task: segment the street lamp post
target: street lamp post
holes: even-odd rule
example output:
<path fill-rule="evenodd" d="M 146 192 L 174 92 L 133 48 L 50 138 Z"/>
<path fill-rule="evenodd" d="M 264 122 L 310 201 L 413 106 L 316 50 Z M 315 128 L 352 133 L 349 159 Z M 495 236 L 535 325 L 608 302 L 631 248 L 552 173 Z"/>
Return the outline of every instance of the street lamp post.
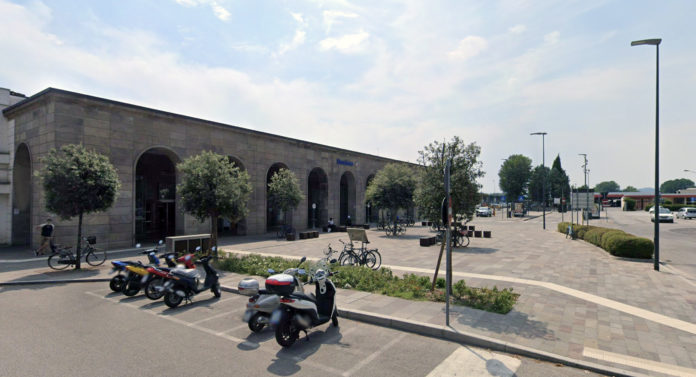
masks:
<path fill-rule="evenodd" d="M 659 271 L 659 205 L 660 201 L 659 182 L 659 46 L 662 40 L 658 38 L 656 39 L 650 39 L 634 41 L 631 42 L 631 46 L 644 45 L 652 45 L 656 46 L 656 103 L 655 126 L 655 185 L 654 206 L 656 207 L 654 212 L 655 216 L 654 223 L 654 241 L 655 247 L 654 266 L 654 270 Z"/>
<path fill-rule="evenodd" d="M 543 229 L 546 229 L 545 213 L 546 199 L 546 189 L 545 154 L 545 135 L 547 135 L 547 132 L 534 132 L 529 135 L 542 135 L 542 170 L 543 174 L 542 195 L 543 222 Z"/>
<path fill-rule="evenodd" d="M 312 203 L 312 229 L 315 229 L 315 224 L 316 218 L 315 213 L 316 207 L 316 203 Z"/>

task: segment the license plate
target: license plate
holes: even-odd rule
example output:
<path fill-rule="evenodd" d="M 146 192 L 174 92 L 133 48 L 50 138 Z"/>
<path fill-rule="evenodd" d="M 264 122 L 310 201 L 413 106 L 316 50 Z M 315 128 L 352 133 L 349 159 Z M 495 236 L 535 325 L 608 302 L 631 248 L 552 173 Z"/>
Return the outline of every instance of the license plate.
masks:
<path fill-rule="evenodd" d="M 252 310 L 246 310 L 243 317 L 243 321 L 248 323 L 254 313 L 254 311 Z"/>
<path fill-rule="evenodd" d="M 275 310 L 272 314 L 270 320 L 270 324 L 273 326 L 277 326 L 280 322 L 282 314 L 282 311 L 280 310 Z"/>

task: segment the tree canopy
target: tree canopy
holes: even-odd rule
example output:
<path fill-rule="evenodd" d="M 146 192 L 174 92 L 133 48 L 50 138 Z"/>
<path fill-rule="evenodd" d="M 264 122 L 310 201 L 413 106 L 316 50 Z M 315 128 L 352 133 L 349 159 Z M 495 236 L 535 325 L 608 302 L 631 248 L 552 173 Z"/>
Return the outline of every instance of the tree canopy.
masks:
<path fill-rule="evenodd" d="M 390 209 L 392 214 L 396 214 L 399 209 L 407 209 L 413 205 L 413 197 L 416 186 L 416 180 L 414 171 L 409 167 L 403 164 L 393 163 L 389 163 L 377 172 L 374 178 L 367 188 L 365 195 L 365 204 L 370 203 L 378 208 L 385 208 Z M 396 216 L 393 216 L 394 225 L 396 223 Z M 394 228 L 394 235 L 396 235 L 396 225 Z"/>
<path fill-rule="evenodd" d="M 604 181 L 597 184 L 594 189 L 595 192 L 603 193 L 620 191 L 620 187 L 616 182 L 612 180 L 613 181 Z"/>
<path fill-rule="evenodd" d="M 201 154 L 189 157 L 176 166 L 182 174 L 182 179 L 177 189 L 182 198 L 183 210 L 202 222 L 210 218 L 211 223 L 211 246 L 217 246 L 217 223 L 219 217 L 223 217 L 234 223 L 245 217 L 248 213 L 247 204 L 252 189 L 248 173 L 238 167 L 225 156 L 209 151 L 203 151 Z"/>
<path fill-rule="evenodd" d="M 437 222 L 441 220 L 441 204 L 445 195 L 444 184 L 444 170 L 447 158 L 452 158 L 451 177 L 451 192 L 453 213 L 463 215 L 469 219 L 473 217 L 475 207 L 480 201 L 479 186 L 476 179 L 484 176 L 484 172 L 481 170 L 482 164 L 478 159 L 481 149 L 474 143 L 466 144 L 460 137 L 454 136 L 450 141 L 441 143 L 436 141 L 425 146 L 419 153 L 418 163 L 424 167 L 420 170 L 418 185 L 414 195 L 415 202 L 421 215 L 430 221 Z"/>
<path fill-rule="evenodd" d="M 111 207 L 116 199 L 120 187 L 120 183 L 117 172 L 107 157 L 92 150 L 88 150 L 82 145 L 70 144 L 62 146 L 59 150 L 51 149 L 42 161 L 45 165 L 38 175 L 42 180 L 46 203 L 46 210 L 66 220 L 78 216 L 78 231 L 76 247 L 76 269 L 80 268 L 82 228 L 83 214 L 105 211 Z"/>
<path fill-rule="evenodd" d="M 512 155 L 505 160 L 499 171 L 500 185 L 501 189 L 505 192 L 508 197 L 508 201 L 516 201 L 519 197 L 525 193 L 531 174 L 531 159 L 523 155 L 516 154 L 518 155 Z"/>
<path fill-rule="evenodd" d="M 554 198 L 569 197 L 570 187 L 569 178 L 564 169 L 562 168 L 561 163 L 560 156 L 557 155 L 553 162 L 551 170 L 549 174 L 549 179 L 547 189 L 548 191 L 550 187 L 551 196 Z"/>
<path fill-rule="evenodd" d="M 691 179 L 682 178 L 678 179 L 670 180 L 666 181 L 660 185 L 660 193 L 675 193 L 679 190 L 694 187 L 694 183 Z"/>
<path fill-rule="evenodd" d="M 282 210 L 286 217 L 286 224 L 289 211 L 295 209 L 304 198 L 304 196 L 299 186 L 297 178 L 293 172 L 287 169 L 281 169 L 274 173 L 269 184 L 268 199 L 271 206 Z"/>
<path fill-rule="evenodd" d="M 550 168 L 539 165 L 534 168 L 531 174 L 529 181 L 528 188 L 528 192 L 530 197 L 532 201 L 539 202 L 543 202 L 544 186 L 544 181 L 550 174 Z M 546 193 L 547 199 L 550 193 L 548 181 L 545 191 L 546 189 Z"/>
<path fill-rule="evenodd" d="M 621 191 L 626 192 L 638 192 L 639 190 L 633 186 L 630 185 L 626 187 Z"/>

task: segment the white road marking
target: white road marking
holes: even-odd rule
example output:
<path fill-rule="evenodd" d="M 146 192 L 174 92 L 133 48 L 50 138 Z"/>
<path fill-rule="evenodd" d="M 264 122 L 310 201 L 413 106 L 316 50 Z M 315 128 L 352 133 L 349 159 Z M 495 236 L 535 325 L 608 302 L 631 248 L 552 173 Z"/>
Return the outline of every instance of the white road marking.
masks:
<path fill-rule="evenodd" d="M 450 376 L 485 377 L 491 376 L 510 377 L 514 376 L 521 363 L 520 359 L 500 354 L 495 354 L 482 349 L 475 349 L 463 346 L 458 348 L 453 352 L 426 376 L 431 377 Z"/>
<path fill-rule="evenodd" d="M 362 360 L 349 370 L 343 373 L 343 377 L 348 377 L 366 365 L 380 355 L 389 348 L 395 344 L 403 339 L 407 335 L 404 333 L 402 333 L 396 337 Z"/>
<path fill-rule="evenodd" d="M 696 369 L 688 368 L 640 358 L 614 353 L 593 348 L 585 347 L 583 351 L 583 356 L 599 360 L 630 366 L 658 373 L 662 373 L 675 376 L 692 377 L 696 376 Z"/>
<path fill-rule="evenodd" d="M 246 309 L 244 306 L 243 308 L 225 312 L 209 317 L 196 321 L 192 323 L 194 325 L 214 319 L 227 315 L 240 312 Z"/>

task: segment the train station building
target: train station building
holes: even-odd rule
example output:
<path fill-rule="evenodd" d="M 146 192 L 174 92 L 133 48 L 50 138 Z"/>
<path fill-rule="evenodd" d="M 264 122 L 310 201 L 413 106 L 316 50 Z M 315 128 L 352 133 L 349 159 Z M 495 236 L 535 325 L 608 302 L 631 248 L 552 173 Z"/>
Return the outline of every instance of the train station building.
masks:
<path fill-rule="evenodd" d="M 177 163 L 204 150 L 209 150 L 225 155 L 238 166 L 249 173 L 253 189 L 248 205 L 248 217 L 234 224 L 221 218 L 218 225 L 220 235 L 252 235 L 275 231 L 282 223 L 284 215 L 268 205 L 267 187 L 272 175 L 281 168 L 294 171 L 306 198 L 291 214 L 293 228 L 300 230 L 323 225 L 332 217 L 337 224 L 342 224 L 350 214 L 353 223 L 364 223 L 375 220 L 376 212 L 364 204 L 365 189 L 377 171 L 388 163 L 400 161 L 276 135 L 59 89 L 49 88 L 27 98 L 17 97 L 2 110 L 7 148 L 8 205 L 0 215 L 7 220 L 4 227 L 12 244 L 37 246 L 40 231 L 35 227 L 49 217 L 54 219 L 56 243 L 74 245 L 77 229 L 77 219 L 65 221 L 46 211 L 42 185 L 38 173 L 42 168 L 42 158 L 52 149 L 67 144 L 82 144 L 108 157 L 117 170 L 121 181 L 121 188 L 115 205 L 106 212 L 88 215 L 84 218 L 83 234 L 96 235 L 99 246 L 107 248 L 127 247 L 137 242 L 150 242 L 168 236 L 210 232 L 210 226 L 182 212 L 176 186 L 181 178 L 176 169 Z"/>

